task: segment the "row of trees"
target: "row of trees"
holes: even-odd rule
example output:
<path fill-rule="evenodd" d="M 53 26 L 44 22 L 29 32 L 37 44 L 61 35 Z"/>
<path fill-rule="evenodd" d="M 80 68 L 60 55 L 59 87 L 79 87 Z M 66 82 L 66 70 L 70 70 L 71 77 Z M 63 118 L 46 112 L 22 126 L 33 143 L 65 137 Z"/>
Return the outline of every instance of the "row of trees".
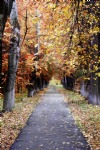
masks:
<path fill-rule="evenodd" d="M 37 13 L 37 10 L 38 2 L 36 6 L 35 2 L 31 1 L 29 2 L 22 0 L 20 2 L 15 0 L 7 1 L 2 0 L 0 3 L 0 95 L 1 93 L 4 95 L 3 110 L 6 111 L 11 111 L 14 106 L 15 100 L 15 92 L 22 92 L 27 88 L 29 97 L 34 95 L 34 93 L 41 89 L 42 89 L 48 85 L 48 83 L 52 76 L 47 69 L 43 68 L 38 62 L 38 57 L 42 56 L 42 51 L 38 54 L 35 55 L 39 50 L 38 32 L 39 32 L 38 26 L 39 20 L 38 22 L 39 17 Z M 29 11 L 31 6 L 33 6 L 33 10 Z M 20 30 L 21 32 L 21 39 L 20 36 Z M 22 3 L 23 7 L 21 7 L 20 3 L 21 5 Z M 20 47 L 21 49 L 21 53 L 20 52 Z M 19 57 L 20 57 L 20 61 L 19 61 Z M 21 26 L 21 31 L 20 29 Z M 16 79 L 16 84 L 15 82 Z"/>
<path fill-rule="evenodd" d="M 9 111 L 13 109 L 14 103 L 14 92 L 23 92 L 27 87 L 28 91 L 28 96 L 32 96 L 38 89 L 42 89 L 43 85 L 47 84 L 52 77 L 53 76 L 60 79 L 64 78 L 63 82 L 66 86 L 64 87 L 73 88 L 75 84 L 78 80 L 82 80 L 81 88 L 81 92 L 84 96 L 88 97 L 90 102 L 97 104 L 100 103 L 100 66 L 100 44 L 99 40 L 100 36 L 100 2 L 96 2 L 93 0 L 89 2 L 86 2 L 78 0 L 72 2 L 70 1 L 65 1 L 61 0 L 57 1 L 52 0 L 50 1 L 37 1 L 33 2 L 33 0 L 27 1 L 22 0 L 18 1 L 12 0 L 6 1 L 2 0 L 0 3 L 0 66 L 0 85 L 4 90 L 4 110 Z M 21 47 L 21 53 L 19 52 Z"/>
<path fill-rule="evenodd" d="M 89 102 L 95 104 L 100 104 L 100 40 L 100 2 L 97 2 L 93 1 L 82 3 L 84 2 L 78 1 L 75 3 L 73 3 L 74 13 L 74 21 L 73 25 L 72 30 L 70 28 L 71 37 L 71 41 L 68 48 L 69 49 L 71 54 L 74 52 L 75 54 L 77 51 L 77 62 L 78 62 L 76 71 L 74 73 L 74 81 L 78 79 L 76 78 L 80 78 L 81 82 L 80 84 L 81 84 L 80 90 L 81 94 L 87 98 L 88 98 Z M 63 77 L 66 78 L 66 77 L 67 76 Z"/>

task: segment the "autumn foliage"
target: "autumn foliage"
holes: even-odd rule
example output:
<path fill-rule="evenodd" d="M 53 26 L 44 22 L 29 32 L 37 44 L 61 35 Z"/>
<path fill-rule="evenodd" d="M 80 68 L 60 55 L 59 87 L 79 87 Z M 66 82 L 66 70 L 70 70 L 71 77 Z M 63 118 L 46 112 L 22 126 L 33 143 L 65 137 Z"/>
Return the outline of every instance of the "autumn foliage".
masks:
<path fill-rule="evenodd" d="M 34 65 L 37 71 L 35 75 L 40 76 L 40 74 L 44 74 L 44 76 L 48 81 L 54 76 L 57 78 L 61 79 L 65 76 L 69 76 L 72 74 L 76 74 L 77 70 L 81 70 L 83 79 L 90 79 L 91 74 L 94 73 L 93 79 L 97 79 L 100 75 L 99 68 L 100 59 L 98 47 L 100 46 L 98 39 L 100 28 L 99 24 L 100 22 L 99 13 L 99 9 L 100 3 L 95 1 L 91 2 L 79 1 L 78 0 L 73 2 L 60 0 L 60 1 L 53 0 L 43 1 L 34 1 L 30 0 L 28 1 L 20 0 L 22 1 L 17 0 L 18 13 L 18 17 L 21 29 L 21 54 L 18 71 L 17 70 L 16 89 L 17 92 L 19 87 L 21 90 L 25 89 L 26 85 L 30 83 L 30 75 L 33 70 L 34 72 Z M 7 67 L 7 63 L 9 47 L 9 43 L 11 32 L 11 28 L 9 20 L 6 24 L 3 41 L 4 41 L 3 54 L 3 65 L 2 63 L 3 68 L 2 70 L 4 75 L 3 78 L 3 84 L 6 79 Z"/>

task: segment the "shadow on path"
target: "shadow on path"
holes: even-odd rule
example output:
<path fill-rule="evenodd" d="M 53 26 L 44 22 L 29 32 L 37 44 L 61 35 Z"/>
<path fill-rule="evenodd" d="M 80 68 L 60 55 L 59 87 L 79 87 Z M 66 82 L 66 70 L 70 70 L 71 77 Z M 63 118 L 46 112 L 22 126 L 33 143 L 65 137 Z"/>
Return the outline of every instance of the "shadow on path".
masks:
<path fill-rule="evenodd" d="M 46 94 L 42 97 L 43 101 L 39 104 L 38 105 L 35 110 L 30 117 L 26 124 L 26 125 L 21 131 L 15 142 L 11 147 L 10 150 L 90 150 L 90 148 L 87 143 L 85 139 L 80 130 L 76 126 L 70 111 L 67 104 L 64 101 L 64 96 L 58 93 L 55 88 L 54 86 L 50 86 Z"/>

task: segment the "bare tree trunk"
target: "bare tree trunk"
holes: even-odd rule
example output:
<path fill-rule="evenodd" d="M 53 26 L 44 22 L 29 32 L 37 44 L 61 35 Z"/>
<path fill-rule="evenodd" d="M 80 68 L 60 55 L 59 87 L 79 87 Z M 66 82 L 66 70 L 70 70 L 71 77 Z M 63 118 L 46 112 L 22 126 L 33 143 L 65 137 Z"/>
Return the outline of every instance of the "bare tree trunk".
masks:
<path fill-rule="evenodd" d="M 0 38 L 0 87 L 1 87 L 2 75 L 2 40 Z"/>
<path fill-rule="evenodd" d="M 17 68 L 18 68 L 19 54 L 20 50 L 19 45 L 20 36 L 19 35 L 19 29 L 16 27 L 14 27 L 13 31 L 13 35 L 11 39 L 10 51 L 9 55 L 8 68 L 8 73 L 6 87 L 4 97 L 4 103 L 3 107 L 4 111 L 11 111 L 14 106 L 14 101 L 15 97 L 14 92 L 15 94 L 15 83 Z"/>
<path fill-rule="evenodd" d="M 14 106 L 15 96 L 15 84 L 16 74 L 18 66 L 19 59 L 20 53 L 20 45 L 19 47 L 20 41 L 20 29 L 17 18 L 17 12 L 16 1 L 14 1 L 13 4 L 12 10 L 10 16 L 12 26 L 13 26 L 11 39 L 10 46 L 9 56 L 8 61 L 8 72 L 6 85 L 5 90 L 4 97 L 3 110 L 6 111 L 11 111 Z"/>

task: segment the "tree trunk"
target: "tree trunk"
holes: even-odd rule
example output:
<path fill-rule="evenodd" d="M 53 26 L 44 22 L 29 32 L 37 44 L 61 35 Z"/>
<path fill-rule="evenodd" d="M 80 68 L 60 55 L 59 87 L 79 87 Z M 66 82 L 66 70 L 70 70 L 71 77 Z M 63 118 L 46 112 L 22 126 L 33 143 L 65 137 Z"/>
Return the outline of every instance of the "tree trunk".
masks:
<path fill-rule="evenodd" d="M 16 72 L 18 67 L 19 55 L 20 50 L 19 45 L 19 39 L 20 41 L 19 37 L 20 39 L 19 34 L 19 29 L 16 27 L 14 27 L 13 31 L 13 35 L 11 39 L 11 44 L 9 56 L 8 67 L 8 73 L 6 86 L 5 90 L 4 99 L 4 103 L 3 107 L 4 111 L 11 111 L 14 106 L 14 100 L 15 96 L 14 94 L 15 90 L 15 86 Z"/>
<path fill-rule="evenodd" d="M 1 88 L 2 76 L 2 40 L 0 38 L 0 86 Z"/>
<path fill-rule="evenodd" d="M 3 10 L 1 11 L 0 9 L 0 87 L 2 87 L 1 83 L 2 81 L 2 42 L 3 32 L 6 20 L 6 16 L 5 18 L 4 16 L 3 12 L 4 14 Z M 3 3 L 2 6 L 3 8 Z M 0 8 L 1 10 L 1 5 Z"/>
<path fill-rule="evenodd" d="M 34 93 L 34 89 L 33 85 L 29 85 L 28 88 L 28 97 L 33 97 Z"/>
<path fill-rule="evenodd" d="M 14 106 L 15 92 L 15 86 L 16 72 L 18 67 L 19 55 L 20 50 L 19 45 L 20 36 L 19 35 L 19 29 L 16 27 L 14 27 L 13 31 L 13 35 L 11 39 L 10 51 L 9 55 L 8 66 L 8 73 L 6 87 L 4 97 L 4 103 L 3 107 L 4 111 L 11 111 Z"/>
<path fill-rule="evenodd" d="M 19 24 L 17 19 L 18 15 L 17 10 L 16 1 L 17 0 L 13 1 L 13 5 L 11 10 L 10 17 L 12 28 L 13 26 L 11 39 L 10 46 L 9 54 L 8 63 L 8 73 L 7 78 L 5 91 L 4 96 L 3 110 L 6 111 L 11 111 L 14 106 L 15 92 L 15 84 L 16 74 L 18 66 L 19 59 L 20 53 L 19 55 L 20 51 L 20 45 L 19 47 L 20 41 L 20 29 Z"/>

